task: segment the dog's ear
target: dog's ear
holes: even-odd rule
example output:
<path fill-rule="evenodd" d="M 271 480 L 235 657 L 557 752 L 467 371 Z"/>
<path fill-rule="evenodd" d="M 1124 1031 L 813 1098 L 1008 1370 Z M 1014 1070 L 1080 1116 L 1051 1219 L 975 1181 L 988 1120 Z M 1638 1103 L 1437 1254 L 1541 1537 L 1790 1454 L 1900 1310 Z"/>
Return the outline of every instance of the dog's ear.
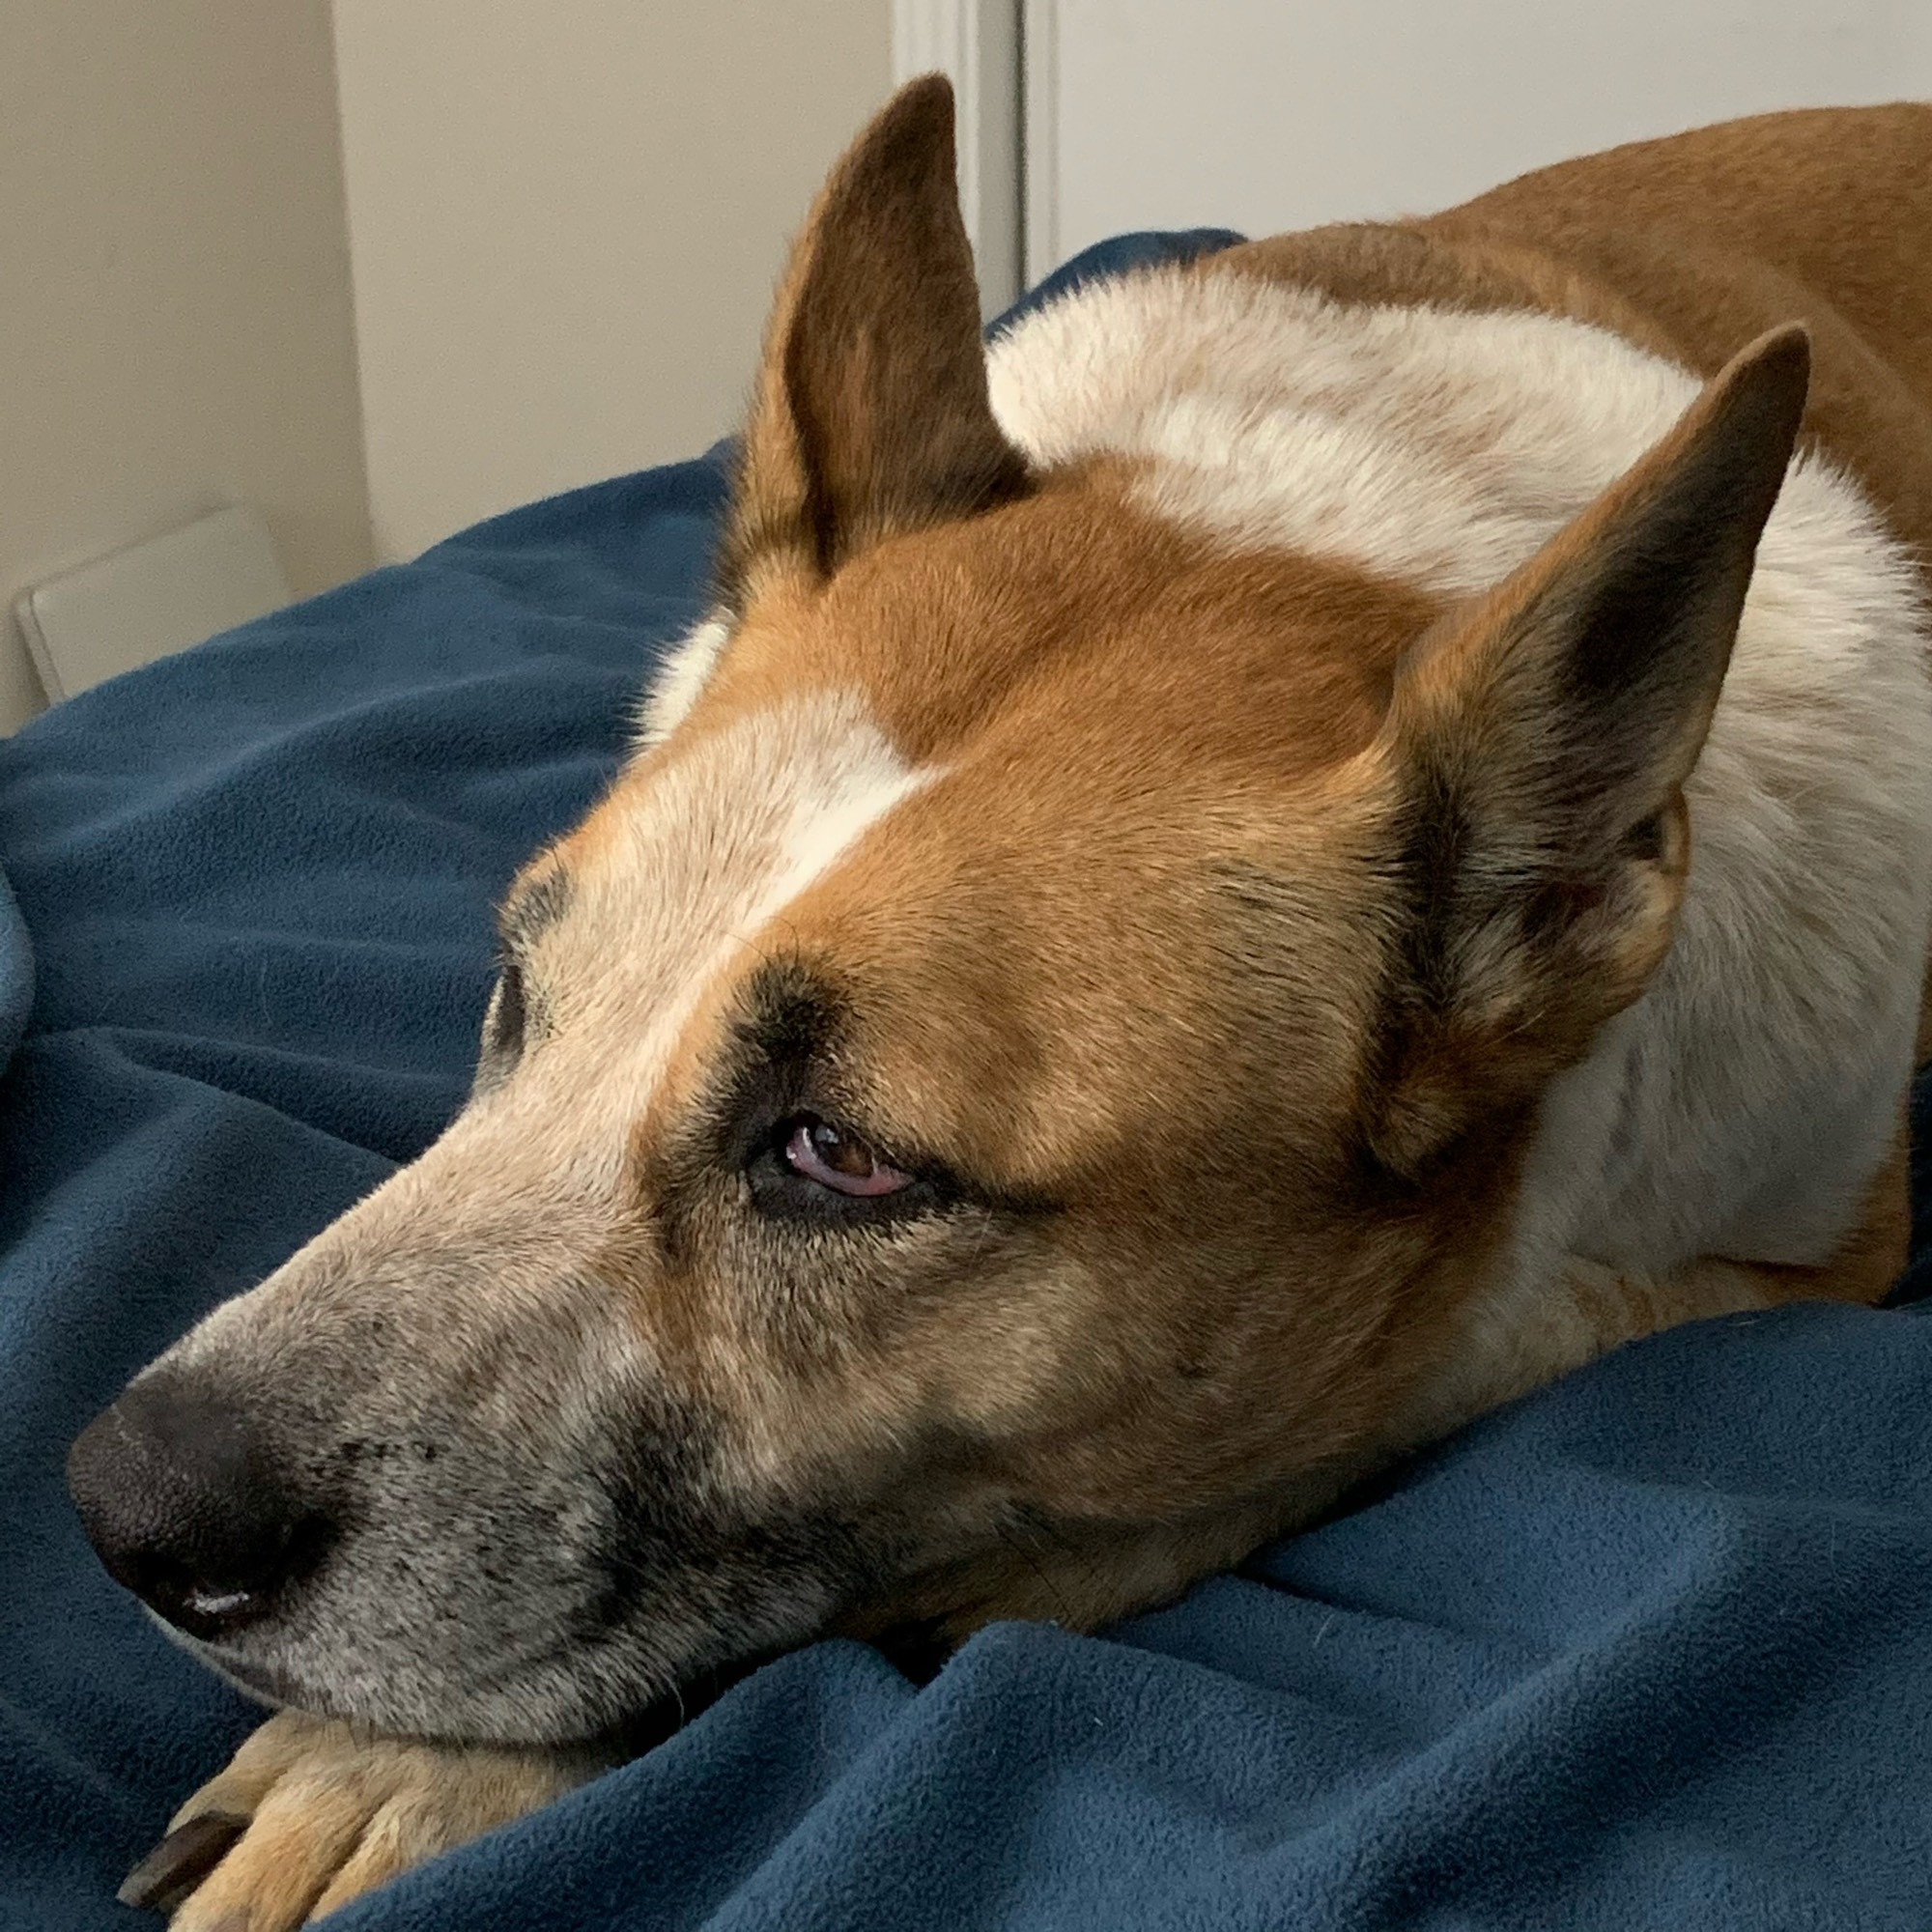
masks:
<path fill-rule="evenodd" d="M 739 608 L 769 580 L 826 576 L 847 557 L 887 536 L 986 508 L 1024 492 L 1024 461 L 1001 433 L 989 406 L 975 271 L 956 193 L 952 86 L 935 73 L 905 85 L 868 126 L 830 175 L 796 244 L 771 317 L 719 566 L 720 588 L 725 605 Z"/>
<path fill-rule="evenodd" d="M 1378 753 L 1394 786 L 1401 924 L 1372 1110 L 1371 1143 L 1385 1167 L 1414 1176 L 1484 1110 L 1528 1102 L 1552 1073 L 1581 1056 L 1597 1029 L 1639 995 L 1671 944 L 1690 857 L 1684 786 L 1702 749 L 1728 664 L 1759 539 L 1791 458 L 1808 384 L 1808 338 L 1794 326 L 1760 337 L 1729 363 L 1657 447 L 1490 595 L 1424 642 L 1401 669 Z"/>

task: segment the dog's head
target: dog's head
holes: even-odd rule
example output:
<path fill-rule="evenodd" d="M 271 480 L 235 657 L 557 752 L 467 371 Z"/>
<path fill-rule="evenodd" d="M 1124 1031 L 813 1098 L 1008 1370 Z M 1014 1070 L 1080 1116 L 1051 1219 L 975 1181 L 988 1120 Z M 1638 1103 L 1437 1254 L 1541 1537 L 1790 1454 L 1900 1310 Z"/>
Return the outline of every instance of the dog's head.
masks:
<path fill-rule="evenodd" d="M 934 81 L 898 96 L 831 178 L 779 296 L 721 565 L 722 611 L 679 655 L 652 702 L 643 745 L 585 824 L 530 862 L 501 908 L 502 959 L 471 1100 L 432 1150 L 145 1372 L 75 1447 L 74 1492 L 109 1565 L 237 1681 L 280 1699 L 418 1732 L 515 1740 L 588 1733 L 697 1674 L 830 1631 L 962 1633 L 1004 1613 L 1095 1625 L 1231 1559 L 1403 1438 L 1405 1406 L 1508 1251 L 1523 1153 L 1544 1088 L 1642 987 L 1668 946 L 1689 863 L 1682 791 L 1717 700 L 1758 534 L 1787 461 L 1804 384 L 1803 337 L 1775 337 L 1733 365 L 1649 458 L 1493 593 L 1457 606 L 1332 562 L 1218 541 L 1155 513 L 1129 460 L 1030 461 L 995 422 L 952 177 L 950 96 Z"/>

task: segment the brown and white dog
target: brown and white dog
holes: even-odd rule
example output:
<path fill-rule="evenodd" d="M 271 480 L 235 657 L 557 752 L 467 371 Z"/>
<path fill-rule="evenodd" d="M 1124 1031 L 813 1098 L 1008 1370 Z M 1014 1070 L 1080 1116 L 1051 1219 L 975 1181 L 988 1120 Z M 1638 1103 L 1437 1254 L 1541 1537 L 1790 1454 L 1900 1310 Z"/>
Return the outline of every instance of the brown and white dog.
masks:
<path fill-rule="evenodd" d="M 1319 229 L 1081 289 L 983 347 L 953 185 L 950 93 L 936 78 L 901 92 L 832 175 L 779 294 L 710 619 L 673 656 L 610 796 L 511 888 L 475 1094 L 437 1146 L 143 1374 L 74 1448 L 72 1487 L 101 1554 L 216 1670 L 286 1707 L 189 1805 L 128 1895 L 181 1906 L 178 1926 L 285 1928 L 589 1775 L 625 1719 L 673 1690 L 828 1631 L 955 1640 L 992 1617 L 1039 1615 L 1087 1629 L 1161 1599 L 1330 1504 L 1352 1479 L 1493 1404 L 1660 1325 L 1804 1295 L 1876 1299 L 1904 1252 L 1904 1127 L 1932 913 L 1932 724 L 1920 561 L 1932 544 L 1932 107 L 1799 113 L 1724 126 L 1549 169 L 1432 219 Z"/>

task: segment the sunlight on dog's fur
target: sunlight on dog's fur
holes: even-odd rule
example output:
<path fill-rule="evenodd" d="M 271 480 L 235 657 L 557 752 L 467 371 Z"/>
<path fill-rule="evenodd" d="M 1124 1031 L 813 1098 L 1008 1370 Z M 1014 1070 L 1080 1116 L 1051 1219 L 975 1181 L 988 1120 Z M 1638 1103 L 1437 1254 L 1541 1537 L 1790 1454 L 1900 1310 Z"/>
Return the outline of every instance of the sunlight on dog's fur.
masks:
<path fill-rule="evenodd" d="M 1434 219 L 1286 237 L 1069 294 L 981 347 L 942 81 L 903 90 L 832 175 L 778 295 L 709 618 L 669 660 L 611 794 L 512 886 L 474 1096 L 435 1148 L 150 1368 L 74 1449 L 73 1488 L 102 1556 L 218 1671 L 288 1710 L 190 1803 L 125 1895 L 276 1932 L 592 1775 L 653 1704 L 829 1631 L 938 1651 L 1005 1615 L 1091 1628 L 1172 1596 L 1466 1417 L 1660 1325 L 1797 1296 L 1879 1297 L 1904 1254 L 1904 1133 L 1932 905 L 1932 719 L 1914 546 L 1932 526 L 1932 109 L 1771 116 L 1546 171 Z"/>

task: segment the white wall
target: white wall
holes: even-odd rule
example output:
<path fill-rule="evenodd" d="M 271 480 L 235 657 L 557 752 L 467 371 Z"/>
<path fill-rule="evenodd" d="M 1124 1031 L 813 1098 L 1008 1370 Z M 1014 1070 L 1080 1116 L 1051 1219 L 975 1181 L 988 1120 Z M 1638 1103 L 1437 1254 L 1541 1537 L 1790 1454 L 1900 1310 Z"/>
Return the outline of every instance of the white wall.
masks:
<path fill-rule="evenodd" d="M 0 730 L 13 728 L 43 701 L 10 610 L 15 592 L 46 576 L 183 523 L 225 500 L 249 500 L 265 510 L 290 581 L 298 592 L 314 591 L 366 567 L 371 555 L 361 459 L 327 0 L 5 0 L 0 6 Z"/>
<path fill-rule="evenodd" d="M 1932 5 L 1926 0 L 1027 0 L 1032 273 L 1103 236 L 1125 228 L 1214 224 L 1264 234 L 1325 221 L 1434 211 L 1546 162 L 1724 118 L 1790 106 L 1932 97 Z"/>
<path fill-rule="evenodd" d="M 473 519 L 586 480 L 693 454 L 736 425 L 784 246 L 826 168 L 891 86 L 891 0 L 335 0 L 334 16 L 371 510 L 380 554 L 403 558 Z"/>

